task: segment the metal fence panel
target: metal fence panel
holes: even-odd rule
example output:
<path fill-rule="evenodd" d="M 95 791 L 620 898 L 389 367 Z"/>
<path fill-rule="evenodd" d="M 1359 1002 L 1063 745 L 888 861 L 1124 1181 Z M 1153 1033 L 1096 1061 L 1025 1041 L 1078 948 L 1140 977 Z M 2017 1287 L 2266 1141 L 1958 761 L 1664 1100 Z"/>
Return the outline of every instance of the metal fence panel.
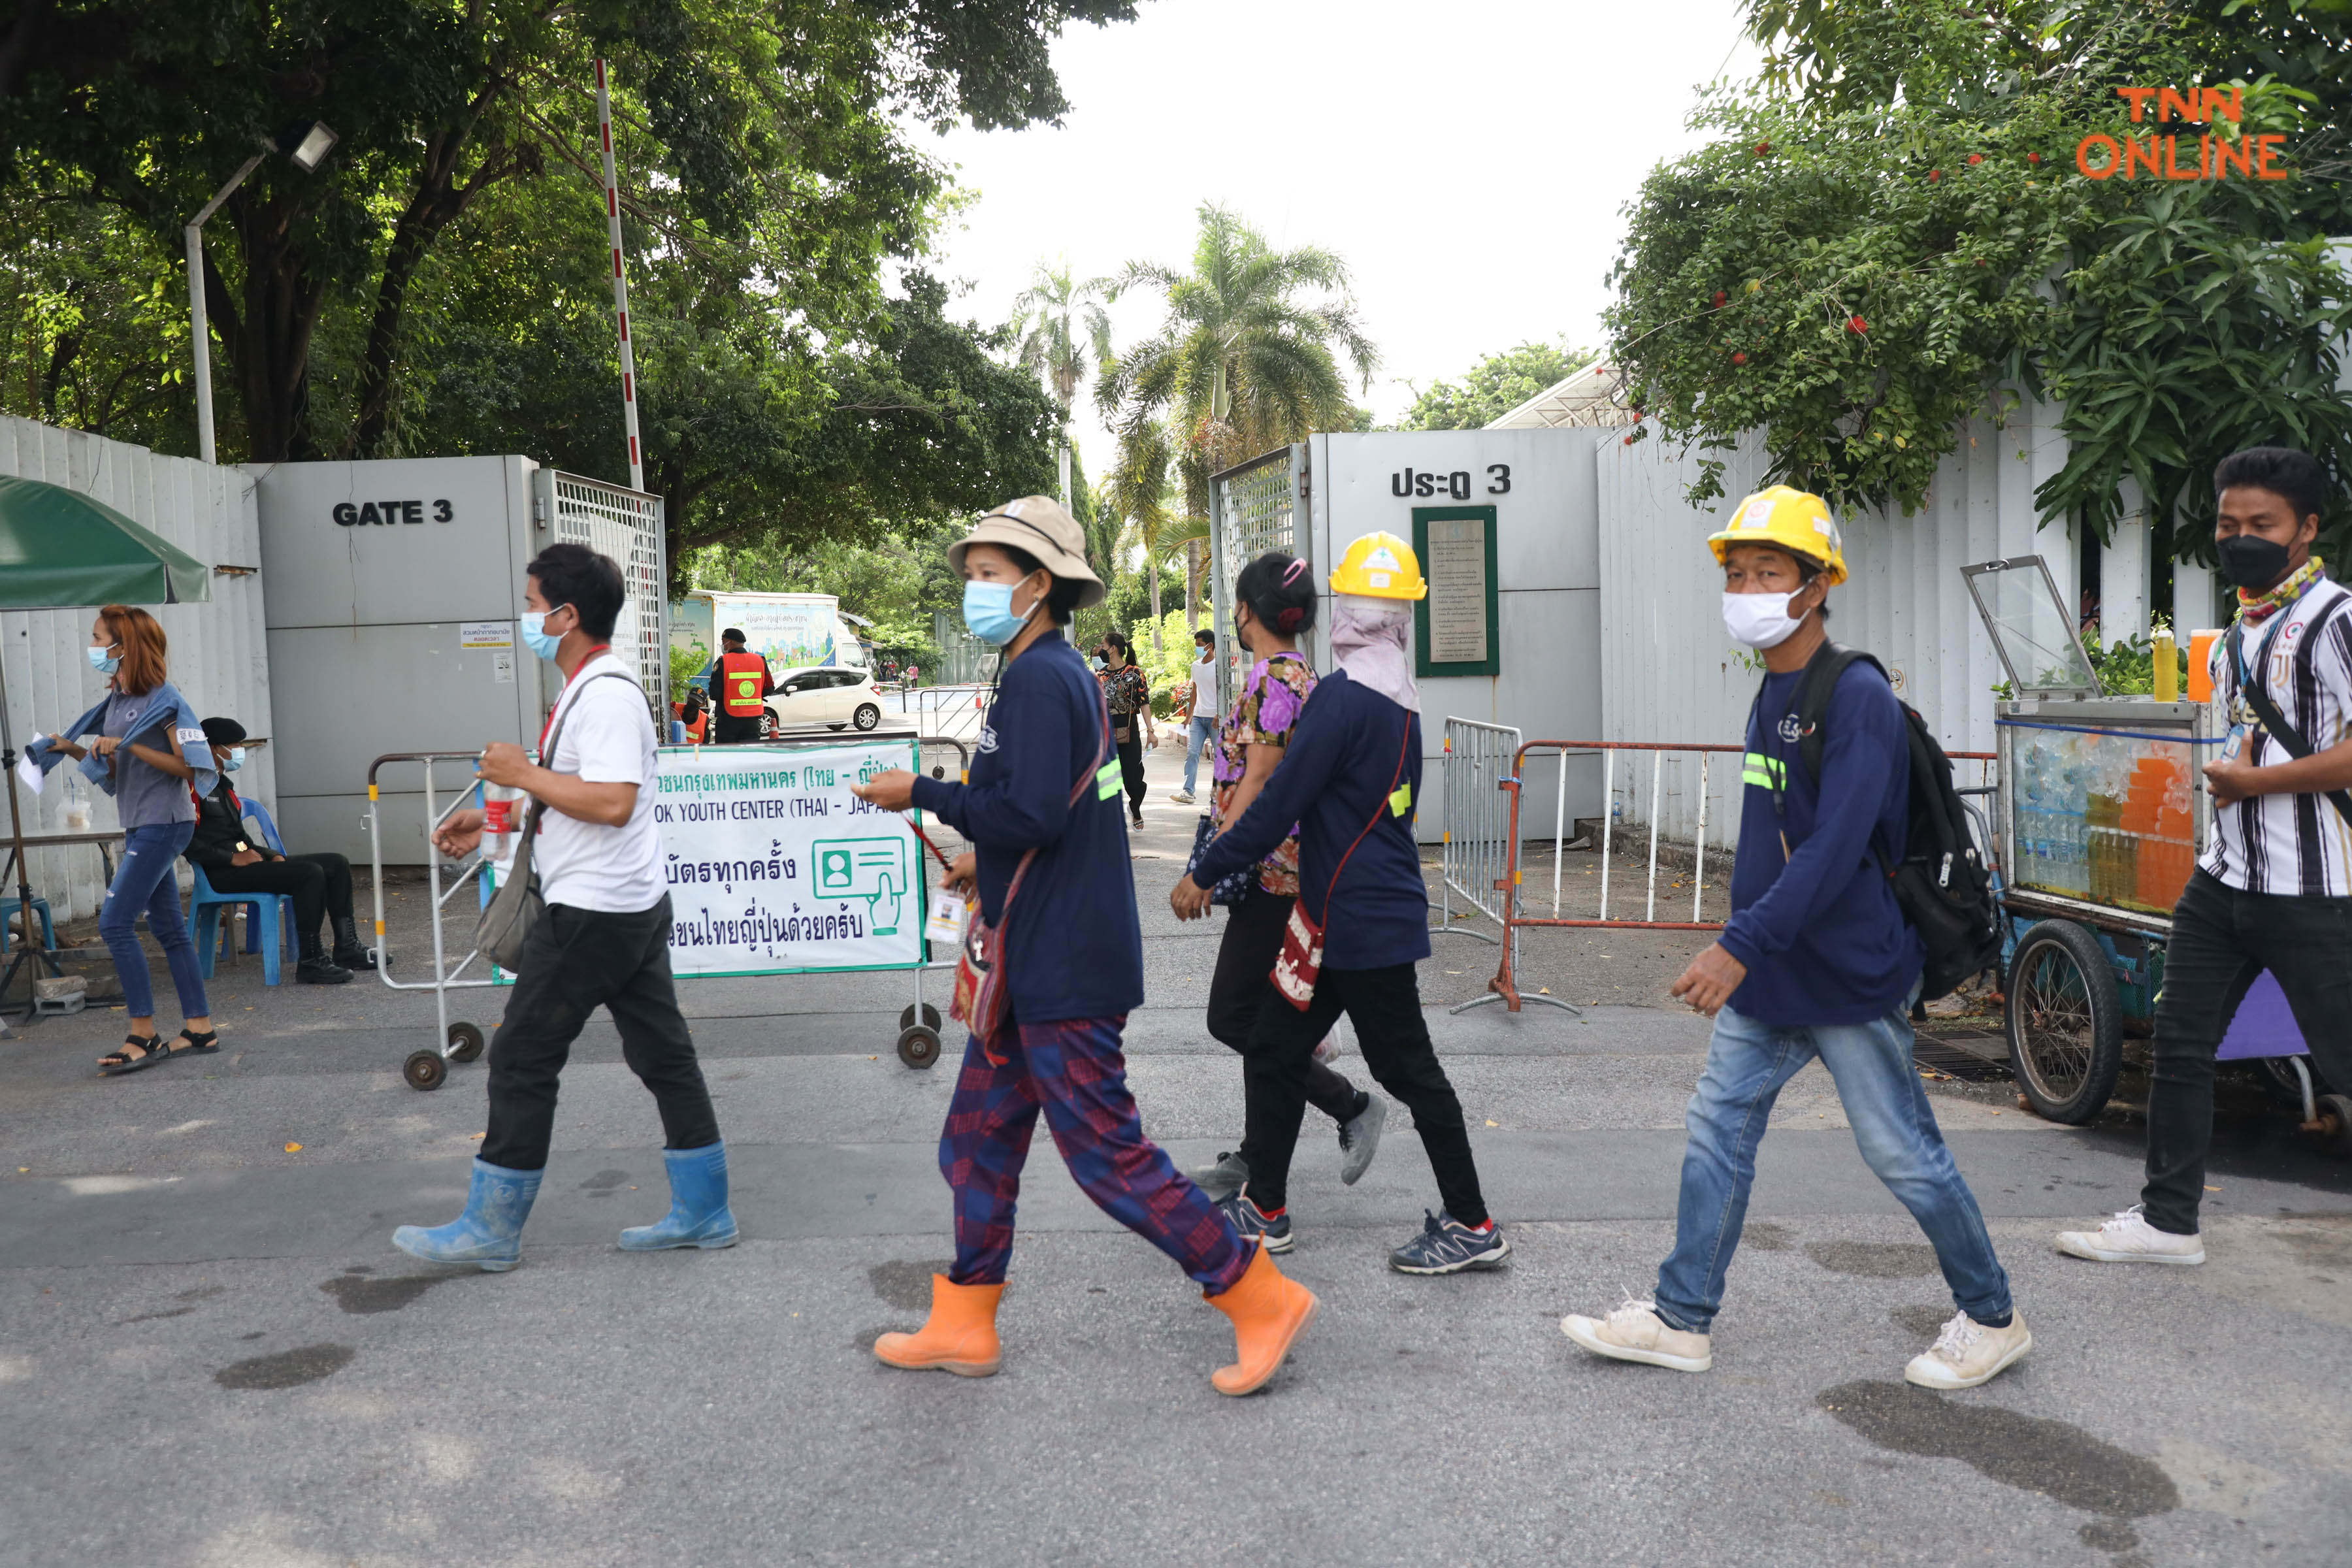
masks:
<path fill-rule="evenodd" d="M 1441 921 L 1438 931 L 1498 941 L 1454 925 L 1453 898 L 1458 894 L 1473 910 L 1501 925 L 1507 919 L 1505 896 L 1498 884 L 1516 869 L 1509 846 L 1510 811 L 1503 783 L 1510 774 L 1522 740 L 1518 729 L 1448 716 L 1444 721 L 1441 805 Z"/>
<path fill-rule="evenodd" d="M 1280 551 L 1307 559 L 1304 487 L 1307 459 L 1304 444 L 1281 447 L 1212 477 L 1210 575 L 1214 629 L 1224 655 L 1218 666 L 1218 711 L 1229 711 L 1248 657 L 1233 633 L 1232 584 L 1241 567 L 1267 551 Z"/>
<path fill-rule="evenodd" d="M 661 498 L 579 476 L 543 468 L 533 472 L 533 485 L 558 541 L 583 543 L 613 559 L 621 567 L 628 593 L 613 635 L 614 652 L 632 664 L 644 689 L 660 703 L 668 690 L 664 511 Z"/>

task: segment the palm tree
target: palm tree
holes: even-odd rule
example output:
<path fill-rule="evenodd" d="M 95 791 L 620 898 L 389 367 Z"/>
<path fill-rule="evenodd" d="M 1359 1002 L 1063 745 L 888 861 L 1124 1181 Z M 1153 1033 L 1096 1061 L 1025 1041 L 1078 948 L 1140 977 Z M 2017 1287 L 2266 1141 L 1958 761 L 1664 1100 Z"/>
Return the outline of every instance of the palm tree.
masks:
<path fill-rule="evenodd" d="M 1142 550 L 1149 581 L 1154 652 L 1160 651 L 1160 563 L 1169 552 L 1172 532 L 1181 522 L 1169 508 L 1175 493 L 1169 476 L 1174 457 L 1165 424 L 1150 418 L 1122 431 L 1117 460 L 1104 488 L 1108 510 L 1126 521 L 1128 531 Z"/>
<path fill-rule="evenodd" d="M 1111 477 L 1115 493 L 1130 484 L 1138 494 L 1151 482 L 1147 469 L 1155 448 L 1143 428 L 1166 415 L 1175 426 L 1174 458 L 1186 514 L 1199 527 L 1199 540 L 1187 544 L 1188 616 L 1197 627 L 1202 546 L 1207 532 L 1210 475 L 1250 456 L 1324 429 L 1352 426 L 1358 419 L 1339 363 L 1343 353 L 1366 390 L 1380 356 L 1359 325 L 1343 262 L 1319 247 L 1275 251 L 1262 234 L 1221 206 L 1204 204 L 1190 274 L 1149 263 L 1132 263 L 1111 283 L 1111 300 L 1130 288 L 1149 287 L 1165 295 L 1168 315 L 1157 332 L 1104 368 L 1095 390 L 1098 405 L 1121 432 L 1121 468 Z"/>
<path fill-rule="evenodd" d="M 1016 360 L 1021 368 L 1040 377 L 1060 400 L 1066 416 L 1087 367 L 1087 350 L 1098 364 L 1110 359 L 1109 323 L 1099 300 L 1100 283 L 1075 281 L 1066 259 L 1058 268 L 1037 264 L 1031 287 L 1015 299 L 1012 329 L 1016 338 Z M 1060 496 L 1066 507 L 1071 503 L 1069 447 L 1066 437 L 1058 446 Z"/>

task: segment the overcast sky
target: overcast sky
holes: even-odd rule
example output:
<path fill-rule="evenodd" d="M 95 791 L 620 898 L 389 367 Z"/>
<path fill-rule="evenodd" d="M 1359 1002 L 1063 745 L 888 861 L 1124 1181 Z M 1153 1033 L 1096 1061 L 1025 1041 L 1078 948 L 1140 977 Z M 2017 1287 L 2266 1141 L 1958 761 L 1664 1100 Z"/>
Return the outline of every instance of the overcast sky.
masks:
<path fill-rule="evenodd" d="M 1652 165 L 1694 143 L 1683 122 L 1704 81 L 1753 70 L 1755 50 L 1739 37 L 1736 0 L 1650 0 L 1633 6 L 1489 0 L 1397 4 L 1385 0 L 1146 0 L 1136 24 L 1072 29 L 1053 55 L 1071 110 L 1062 127 L 985 133 L 961 130 L 935 143 L 971 200 L 929 263 L 948 280 L 971 284 L 953 313 L 1001 322 L 1039 261 L 1068 260 L 1082 277 L 1108 273 L 1132 258 L 1186 265 L 1202 202 L 1223 203 L 1283 247 L 1313 244 L 1336 251 L 1350 268 L 1364 324 L 1385 359 L 1367 395 L 1381 422 L 1394 421 L 1431 381 L 1458 376 L 1485 353 L 1557 336 L 1596 345 L 1624 205 Z M 1113 453 L 1084 389 L 1076 436 L 1090 473 L 1100 475 Z M 1117 347 L 1150 332 L 1159 317 L 1150 302 L 1129 298 L 1114 311 Z"/>

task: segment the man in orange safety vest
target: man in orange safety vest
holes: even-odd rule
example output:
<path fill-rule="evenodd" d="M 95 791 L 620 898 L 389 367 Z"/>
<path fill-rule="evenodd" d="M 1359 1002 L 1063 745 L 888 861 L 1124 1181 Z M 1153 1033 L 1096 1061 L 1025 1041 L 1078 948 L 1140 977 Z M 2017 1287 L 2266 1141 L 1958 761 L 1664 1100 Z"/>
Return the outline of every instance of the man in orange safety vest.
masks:
<path fill-rule="evenodd" d="M 714 664 L 709 679 L 713 710 L 713 739 L 719 744 L 755 742 L 761 738 L 761 719 L 765 710 L 764 698 L 777 689 L 764 657 L 749 650 L 743 631 L 730 627 L 722 633 L 722 653 Z"/>

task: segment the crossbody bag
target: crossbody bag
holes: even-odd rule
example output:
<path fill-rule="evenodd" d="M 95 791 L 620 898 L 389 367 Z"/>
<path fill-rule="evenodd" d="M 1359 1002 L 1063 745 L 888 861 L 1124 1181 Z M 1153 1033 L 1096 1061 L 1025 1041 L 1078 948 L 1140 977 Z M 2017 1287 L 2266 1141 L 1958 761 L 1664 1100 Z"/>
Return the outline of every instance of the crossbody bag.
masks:
<path fill-rule="evenodd" d="M 2280 611 L 2281 626 L 2273 628 L 2263 643 L 2251 673 L 2240 654 L 2243 621 L 2233 622 L 2227 636 L 2228 655 L 2239 677 L 2239 691 L 2259 718 L 2263 727 L 2297 760 L 2313 755 L 2315 751 L 2300 731 L 2288 723 L 2269 695 L 2264 674 L 2271 648 L 2284 623 L 2285 610 Z M 2308 626 L 2302 640 L 2305 647 L 2315 647 L 2321 629 L 2345 602 L 2341 597 L 2324 608 Z M 2341 788 L 2324 793 L 2347 824 L 2352 826 L 2352 795 Z"/>
<path fill-rule="evenodd" d="M 1339 876 L 1354 851 L 1385 815 L 1401 811 L 1395 801 L 1414 729 L 1411 713 L 1406 714 L 1397 765 L 1389 790 L 1381 796 L 1371 818 L 1341 858 L 1327 889 L 1324 921 L 1309 916 L 1303 893 L 1295 902 L 1285 930 L 1282 950 L 1269 976 L 1282 998 L 1302 1013 L 1312 1004 L 1323 958 L 1325 925 Z"/>
<path fill-rule="evenodd" d="M 546 805 L 535 796 L 520 827 L 520 842 L 510 871 L 480 913 L 475 935 L 476 949 L 502 969 L 518 973 L 529 934 L 544 916 L 546 907 L 534 861 L 535 839 Z M 553 721 L 541 748 L 541 758 L 551 762 L 563 721 L 579 701 L 576 697 Z M 591 677 L 582 687 L 604 679 L 620 679 L 634 686 L 636 682 L 621 671 L 605 671 Z"/>

